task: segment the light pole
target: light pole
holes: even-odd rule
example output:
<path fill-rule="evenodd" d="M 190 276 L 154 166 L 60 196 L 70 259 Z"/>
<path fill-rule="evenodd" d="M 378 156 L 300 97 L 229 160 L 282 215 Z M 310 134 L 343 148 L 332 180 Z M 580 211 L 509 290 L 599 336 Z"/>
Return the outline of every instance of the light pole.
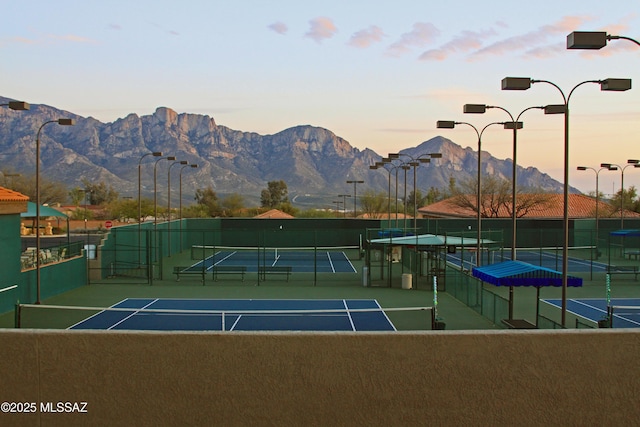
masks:
<path fill-rule="evenodd" d="M 141 245 L 142 247 L 141 238 L 141 224 L 142 220 L 141 205 L 141 168 L 142 160 L 146 157 L 150 155 L 156 157 L 161 157 L 163 152 L 151 152 L 147 153 L 140 157 L 138 164 L 138 261 L 138 265 L 141 266 Z"/>
<path fill-rule="evenodd" d="M 493 122 L 485 125 L 480 132 L 474 125 L 466 122 L 444 121 L 437 121 L 437 128 L 448 129 L 452 129 L 459 124 L 463 124 L 472 127 L 477 134 L 478 142 L 477 180 L 476 208 L 477 222 L 476 264 L 479 267 L 481 264 L 481 224 L 482 226 L 481 217 L 481 201 L 482 197 L 481 186 L 481 152 L 482 136 L 485 130 L 489 127 L 496 124 L 505 125 L 505 122 Z"/>
<path fill-rule="evenodd" d="M 71 126 L 75 124 L 74 119 L 64 118 L 59 118 L 61 119 L 47 121 L 40 126 L 37 132 L 36 141 L 36 194 L 35 198 L 36 210 L 36 221 L 35 225 L 36 231 L 36 304 L 40 304 L 41 277 L 40 270 L 40 262 L 41 264 L 40 255 L 40 174 L 39 170 L 40 156 L 40 135 L 44 126 L 51 123 L 56 123 L 63 126 Z"/>
<path fill-rule="evenodd" d="M 167 156 L 165 157 L 161 157 L 157 160 L 156 161 L 154 165 L 154 230 L 157 225 L 157 216 L 158 218 L 157 209 L 157 164 L 162 160 L 175 161 L 177 157 L 173 156 Z"/>
<path fill-rule="evenodd" d="M 343 212 L 345 219 L 346 217 L 346 199 L 347 197 L 351 197 L 351 195 L 347 194 L 341 194 L 337 196 L 343 198 L 342 202 L 343 206 Z"/>
<path fill-rule="evenodd" d="M 154 216 L 153 239 L 153 249 L 154 247 L 153 261 L 157 261 L 158 258 L 157 253 L 157 220 L 158 216 L 157 207 L 157 167 L 158 163 L 162 160 L 174 161 L 176 159 L 175 156 L 167 156 L 158 158 L 154 165 Z M 151 269 L 150 277 L 153 275 L 153 269 Z"/>
<path fill-rule="evenodd" d="M 576 170 L 583 171 L 587 170 L 591 170 L 595 173 L 596 179 L 596 184 L 595 188 L 596 196 L 595 221 L 596 221 L 595 228 L 595 235 L 596 249 L 597 251 L 599 228 L 599 223 L 598 225 L 599 217 L 599 173 L 603 170 L 617 170 L 617 167 L 613 166 L 606 167 L 602 167 L 596 170 L 595 168 L 583 166 L 578 166 Z"/>
<path fill-rule="evenodd" d="M 569 181 L 569 102 L 574 91 L 579 87 L 585 84 L 590 83 L 600 84 L 601 91 L 625 91 L 631 89 L 631 79 L 586 80 L 574 86 L 567 96 L 557 84 L 546 80 L 535 80 L 530 78 L 512 77 L 507 77 L 502 80 L 502 90 L 526 90 L 530 88 L 532 84 L 539 83 L 544 83 L 549 84 L 556 88 L 562 96 L 564 103 L 561 105 L 550 105 L 545 108 L 545 114 L 564 114 L 564 157 L 563 214 L 563 249 L 562 272 L 562 296 L 561 325 L 566 327 L 566 304 L 568 276 L 568 256 L 569 234 L 568 207 Z"/>
<path fill-rule="evenodd" d="M 632 38 L 624 36 L 610 35 L 605 32 L 589 31 L 574 31 L 567 36 L 567 49 L 580 49 L 595 50 L 603 48 L 607 45 L 607 41 L 612 40 L 623 39 L 634 43 L 640 46 L 640 42 Z"/>
<path fill-rule="evenodd" d="M 336 205 L 336 216 L 339 215 L 340 210 L 340 206 L 343 202 L 340 200 L 336 200 L 338 201 L 332 201 L 332 203 Z"/>
<path fill-rule="evenodd" d="M 394 165 L 391 163 L 393 159 L 389 158 L 383 158 L 383 160 L 374 164 L 369 166 L 369 169 L 373 170 L 381 168 L 387 170 L 388 174 L 388 223 L 391 224 L 391 171 L 396 170 L 396 198 L 395 221 L 395 227 L 397 227 L 397 171 L 399 166 Z M 390 168 L 386 168 L 385 165 L 390 165 Z M 389 229 L 391 226 L 389 225 Z"/>
<path fill-rule="evenodd" d="M 441 158 L 443 154 L 439 153 L 424 153 L 414 157 L 405 153 L 398 153 L 397 152 L 397 156 L 404 156 L 409 157 L 410 161 L 406 163 L 408 165 L 413 168 L 413 189 L 414 187 L 413 206 L 414 230 L 417 234 L 417 167 L 422 163 L 430 163 L 432 158 Z M 405 200 L 406 198 L 406 171 L 405 173 Z M 406 215 L 406 206 L 405 208 L 405 217 Z M 425 156 L 429 156 L 429 158 L 425 158 Z M 392 155 L 396 156 L 396 154 Z M 405 202 L 406 205 L 406 199 Z"/>
<path fill-rule="evenodd" d="M 185 165 L 180 168 L 179 177 L 179 206 L 180 228 L 180 245 L 181 251 L 183 246 L 182 241 L 182 172 L 184 168 L 189 167 L 194 168 L 198 168 L 198 164 L 192 164 L 188 165 Z"/>
<path fill-rule="evenodd" d="M 171 257 L 171 234 L 170 230 L 171 226 L 171 167 L 176 164 L 187 165 L 189 163 L 185 160 L 181 161 L 176 161 L 170 164 L 168 168 L 168 215 L 167 228 L 168 250 L 168 256 Z"/>
<path fill-rule="evenodd" d="M 629 159 L 624 167 L 617 164 L 607 163 L 601 163 L 600 167 L 609 170 L 621 170 L 621 180 L 620 203 L 620 214 L 621 224 L 620 226 L 621 230 L 624 229 L 624 201 L 625 197 L 624 192 L 624 170 L 628 167 L 640 167 L 640 160 L 634 159 Z"/>
<path fill-rule="evenodd" d="M 358 217 L 357 216 L 357 205 L 356 207 L 357 201 L 357 184 L 362 184 L 365 182 L 362 180 L 347 180 L 346 183 L 349 184 L 353 183 L 354 185 L 354 218 Z"/>

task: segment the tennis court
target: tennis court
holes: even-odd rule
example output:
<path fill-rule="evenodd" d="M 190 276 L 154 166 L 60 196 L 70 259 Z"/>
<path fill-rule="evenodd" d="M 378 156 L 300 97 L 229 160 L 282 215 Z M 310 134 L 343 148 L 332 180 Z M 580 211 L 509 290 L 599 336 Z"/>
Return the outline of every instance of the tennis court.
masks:
<path fill-rule="evenodd" d="M 569 299 L 566 301 L 567 305 L 567 311 L 572 313 L 577 316 L 584 318 L 596 323 L 601 320 L 606 319 L 610 312 L 612 312 L 611 327 L 616 328 L 640 328 L 640 298 L 613 298 L 608 305 L 606 299 Z M 544 299 L 542 301 L 560 309 L 562 305 L 562 299 Z"/>
<path fill-rule="evenodd" d="M 191 249 L 191 260 L 199 260 L 191 265 L 187 271 L 199 272 L 204 270 L 208 273 L 216 267 L 246 267 L 246 272 L 257 272 L 262 266 L 275 267 L 290 267 L 292 272 L 357 273 L 357 271 L 349 257 L 358 255 L 358 247 L 332 248 L 251 248 L 204 246 L 194 245 Z"/>
<path fill-rule="evenodd" d="M 534 265 L 558 271 L 562 271 L 562 247 L 540 247 L 536 248 L 516 248 L 516 259 Z M 598 262 L 592 259 L 595 248 L 591 246 L 583 247 L 570 247 L 568 254 L 568 272 L 583 273 L 589 272 L 598 273 L 605 273 L 609 270 L 607 263 Z M 475 249 L 471 248 L 455 254 L 447 254 L 447 261 L 451 262 L 456 265 L 463 265 L 466 270 L 476 266 L 476 256 Z M 499 250 L 484 251 L 481 265 L 492 264 L 511 260 L 511 248 L 504 248 Z"/>
<path fill-rule="evenodd" d="M 192 331 L 395 331 L 396 329 L 376 300 L 339 300 L 237 299 L 172 299 L 128 298 L 106 309 L 100 311 L 72 325 L 69 329 L 128 330 Z M 74 307 L 62 307 L 50 306 L 55 310 L 74 310 Z M 85 311 L 90 312 L 88 306 Z"/>

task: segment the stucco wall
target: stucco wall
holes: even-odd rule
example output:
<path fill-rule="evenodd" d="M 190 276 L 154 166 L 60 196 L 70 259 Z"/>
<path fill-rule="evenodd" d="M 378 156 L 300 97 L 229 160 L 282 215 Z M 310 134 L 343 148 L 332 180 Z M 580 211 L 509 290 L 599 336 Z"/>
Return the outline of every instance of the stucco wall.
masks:
<path fill-rule="evenodd" d="M 494 331 L 478 333 L 442 332 L 378 334 L 155 333 L 147 332 L 134 333 L 0 330 L 0 402 L 36 402 L 39 414 L 0 413 L 0 425 L 106 425 L 538 425 L 627 425 L 640 419 L 640 332 L 595 331 Z M 39 413 L 41 402 L 87 402 L 86 413 Z"/>

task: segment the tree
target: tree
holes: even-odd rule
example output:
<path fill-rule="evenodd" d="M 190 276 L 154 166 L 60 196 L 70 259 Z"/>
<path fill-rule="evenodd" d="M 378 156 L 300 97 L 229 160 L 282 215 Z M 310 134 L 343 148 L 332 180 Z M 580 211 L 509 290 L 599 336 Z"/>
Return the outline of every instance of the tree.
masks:
<path fill-rule="evenodd" d="M 210 216 L 214 217 L 219 215 L 221 211 L 220 207 L 218 203 L 218 197 L 216 193 L 210 185 L 204 189 L 197 189 L 195 195 L 195 199 L 198 205 L 203 205 Z"/>
<path fill-rule="evenodd" d="M 617 212 L 617 215 L 620 215 L 620 211 L 621 205 L 623 210 L 628 210 L 636 212 L 639 212 L 640 204 L 635 186 L 631 186 L 627 189 L 621 189 L 611 198 L 610 203 L 612 206 L 614 213 Z"/>
<path fill-rule="evenodd" d="M 136 219 L 138 215 L 138 205 L 137 200 L 129 199 L 119 199 L 108 204 L 106 208 L 106 218 L 112 218 L 126 221 L 130 219 Z"/>
<path fill-rule="evenodd" d="M 278 181 L 269 181 L 267 188 L 262 190 L 261 195 L 261 206 L 269 208 L 277 208 L 280 204 L 288 202 L 288 191 L 287 184 L 282 180 Z"/>
<path fill-rule="evenodd" d="M 74 187 L 73 189 L 68 192 L 69 196 L 73 205 L 77 207 L 80 205 L 83 200 L 85 195 L 85 191 L 78 187 Z"/>
<path fill-rule="evenodd" d="M 388 200 L 386 192 L 381 192 L 377 193 L 373 190 L 369 189 L 364 192 L 360 199 L 360 206 L 363 213 L 367 215 L 371 218 L 380 218 L 384 212 L 388 211 Z"/>
<path fill-rule="evenodd" d="M 486 175 L 482 181 L 480 215 L 485 218 L 500 217 L 509 217 L 513 214 L 512 207 L 512 186 L 509 180 L 502 179 L 492 175 Z M 458 206 L 472 210 L 477 211 L 476 195 L 477 193 L 477 179 L 471 179 L 462 182 L 460 189 L 456 186 L 450 189 L 453 193 L 453 203 Z M 550 195 L 542 192 L 534 192 L 523 195 L 521 189 L 518 189 L 515 208 L 517 217 L 523 217 L 534 208 L 537 208 L 546 203 L 550 200 Z"/>
<path fill-rule="evenodd" d="M 40 176 L 40 203 L 43 205 L 64 204 L 67 200 L 67 189 L 64 184 L 48 180 Z M 36 199 L 36 182 L 35 175 L 25 176 L 20 175 L 16 177 L 12 177 L 12 185 L 14 190 L 28 196 L 34 203 Z"/>
<path fill-rule="evenodd" d="M 224 216 L 241 216 L 239 215 L 244 207 L 244 198 L 240 194 L 234 193 L 228 195 L 221 200 L 222 209 Z"/>
<path fill-rule="evenodd" d="M 118 200 L 119 194 L 111 185 L 107 186 L 104 182 L 93 183 L 86 179 L 83 179 L 82 182 L 89 201 L 89 204 L 94 205 L 102 205 L 107 204 Z"/>

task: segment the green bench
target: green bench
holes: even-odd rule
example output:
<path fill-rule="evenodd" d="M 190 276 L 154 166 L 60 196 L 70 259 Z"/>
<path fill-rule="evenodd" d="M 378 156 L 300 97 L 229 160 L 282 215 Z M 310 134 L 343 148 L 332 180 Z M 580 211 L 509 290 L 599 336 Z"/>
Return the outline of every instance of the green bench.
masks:
<path fill-rule="evenodd" d="M 620 275 L 633 274 L 636 281 L 637 277 L 640 272 L 637 266 L 607 266 L 607 273 L 611 275 Z"/>
<path fill-rule="evenodd" d="M 200 268 L 195 268 L 188 266 L 173 266 L 173 272 L 176 276 L 176 281 L 180 281 L 180 275 L 200 275 L 204 283 L 204 278 L 207 271 Z"/>
<path fill-rule="evenodd" d="M 632 256 L 637 260 L 640 255 L 640 249 L 626 249 L 624 252 L 625 257 L 629 258 L 630 260 Z"/>
<path fill-rule="evenodd" d="M 247 270 L 247 266 L 212 266 L 213 277 L 216 282 L 219 274 L 240 274 L 242 278 L 242 281 L 244 281 L 244 276 Z"/>
<path fill-rule="evenodd" d="M 287 281 L 289 281 L 289 277 L 292 272 L 292 266 L 259 266 L 258 271 L 259 275 L 266 281 L 266 274 L 272 274 L 287 275 Z"/>

